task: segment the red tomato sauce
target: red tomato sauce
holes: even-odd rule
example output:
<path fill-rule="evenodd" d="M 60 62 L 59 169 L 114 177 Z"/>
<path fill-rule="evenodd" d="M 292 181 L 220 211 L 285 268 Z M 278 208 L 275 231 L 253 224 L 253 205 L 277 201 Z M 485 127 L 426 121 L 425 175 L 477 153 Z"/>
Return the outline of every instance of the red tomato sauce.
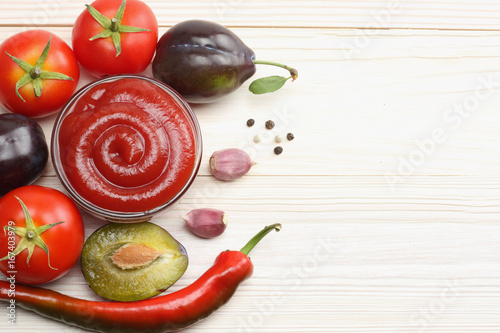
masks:
<path fill-rule="evenodd" d="M 189 181 L 196 163 L 196 144 L 193 125 L 183 108 L 172 96 L 154 84 L 142 79 L 126 78 L 115 81 L 99 84 L 87 91 L 74 105 L 62 123 L 59 138 L 61 161 L 65 175 L 76 192 L 83 198 L 97 206 L 109 210 L 123 212 L 140 212 L 149 210 L 166 203 L 176 196 Z"/>

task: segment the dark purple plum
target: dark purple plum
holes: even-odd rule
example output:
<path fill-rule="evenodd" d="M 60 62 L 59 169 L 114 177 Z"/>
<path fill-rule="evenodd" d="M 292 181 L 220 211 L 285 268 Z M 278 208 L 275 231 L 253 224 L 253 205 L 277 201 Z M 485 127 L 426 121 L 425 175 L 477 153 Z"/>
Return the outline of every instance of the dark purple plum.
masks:
<path fill-rule="evenodd" d="M 42 128 L 35 120 L 19 114 L 0 114 L 0 197 L 16 188 L 34 183 L 42 174 L 47 164 L 49 152 L 45 137 Z"/>
<path fill-rule="evenodd" d="M 227 28 L 214 22 L 199 20 L 188 20 L 175 25 L 166 32 L 160 39 L 157 45 L 156 53 L 152 67 L 154 77 L 169 85 L 184 97 L 190 103 L 205 103 L 214 101 L 234 91 L 256 72 L 254 61 L 255 53 L 243 43 L 240 38 Z"/>

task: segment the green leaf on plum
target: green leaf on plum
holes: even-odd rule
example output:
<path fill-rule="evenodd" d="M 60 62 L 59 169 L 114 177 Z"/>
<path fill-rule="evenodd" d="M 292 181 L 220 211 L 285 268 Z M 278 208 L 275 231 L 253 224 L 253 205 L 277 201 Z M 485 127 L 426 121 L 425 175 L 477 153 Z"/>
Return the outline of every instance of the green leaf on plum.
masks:
<path fill-rule="evenodd" d="M 263 94 L 273 92 L 279 90 L 285 83 L 289 79 L 281 76 L 271 76 L 267 77 L 261 78 L 254 81 L 250 84 L 249 89 L 253 94 Z"/>

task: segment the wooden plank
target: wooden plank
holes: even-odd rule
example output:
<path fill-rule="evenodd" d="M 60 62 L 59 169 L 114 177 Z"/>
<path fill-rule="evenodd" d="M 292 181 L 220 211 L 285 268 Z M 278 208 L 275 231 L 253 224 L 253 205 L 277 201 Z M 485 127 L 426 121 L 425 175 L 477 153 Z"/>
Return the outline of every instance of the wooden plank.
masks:
<path fill-rule="evenodd" d="M 169 26 L 188 19 L 203 19 L 216 21 L 229 26 L 266 27 L 301 27 L 365 29 L 371 31 L 375 29 L 395 29 L 400 28 L 470 30 L 499 30 L 497 19 L 500 11 L 500 4 L 494 0 L 484 0 L 472 2 L 463 0 L 416 1 L 408 0 L 392 0 L 388 1 L 372 0 L 349 1 L 333 0 L 319 0 L 313 1 L 295 0 L 265 1 L 219 0 L 215 1 L 203 0 L 178 3 L 158 0 L 149 0 L 145 2 L 153 9 L 161 26 Z M 12 2 L 0 1 L 0 21 L 2 25 L 45 26 L 61 25 L 71 26 L 82 11 L 86 2 L 79 1 L 41 0 L 35 3 L 23 0 Z"/>
<path fill-rule="evenodd" d="M 194 108 L 203 128 L 205 156 L 202 169 L 192 188 L 178 204 L 155 222 L 165 227 L 189 249 L 191 262 L 187 272 L 171 291 L 187 286 L 209 267 L 220 250 L 237 249 L 264 224 L 280 222 L 285 226 L 280 233 L 270 235 L 251 253 L 255 268 L 254 276 L 244 283 L 227 306 L 187 332 L 434 332 L 498 332 L 500 326 L 499 203 L 500 193 L 498 129 L 500 37 L 497 20 L 500 7 L 497 1 L 470 2 L 453 0 L 427 1 L 253 1 L 203 1 L 180 3 L 150 0 L 164 32 L 168 26 L 189 18 L 213 19 L 230 26 L 256 51 L 257 57 L 286 63 L 299 68 L 301 78 L 274 95 L 253 96 L 246 91 L 248 84 L 221 102 Z M 14 3 L 0 2 L 0 41 L 21 30 L 41 26 L 56 33 L 69 42 L 72 22 L 83 8 L 83 3 L 43 0 L 34 5 L 23 0 Z M 244 179 L 229 183 L 218 182 L 209 175 L 207 164 L 211 151 L 231 146 L 245 148 L 258 163 Z M 228 210 L 231 220 L 225 235 L 207 242 L 190 235 L 180 217 L 190 209 L 209 206 Z M 0 319 L 0 331 L 17 333 L 48 332 L 83 332 L 17 308 L 17 325 L 13 327 Z M 45 286 L 81 298 L 98 299 L 87 287 L 77 263 L 67 277 Z M 297 139 L 284 145 L 285 153 L 276 157 L 272 152 L 274 134 L 293 131 Z M 37 184 L 63 189 L 51 165 Z M 84 214 L 87 235 L 104 223 Z M 280 125 L 272 134 L 258 126 L 273 117 Z M 49 140 L 55 116 L 40 120 Z M 260 67 L 256 76 L 280 73 L 270 67 Z M 257 119 L 257 126 L 250 129 L 244 125 L 249 116 Z M 259 146 L 250 141 L 256 133 L 265 139 Z M 80 86 L 94 79 L 84 73 Z"/>
<path fill-rule="evenodd" d="M 310 332 L 419 332 L 424 328 L 430 332 L 493 332 L 500 323 L 499 278 L 500 227 L 496 221 L 499 215 L 500 177 L 415 177 L 397 194 L 387 191 L 386 184 L 377 176 L 341 177 L 284 177 L 272 178 L 255 176 L 243 179 L 208 195 L 204 191 L 214 185 L 212 177 L 199 177 L 184 199 L 174 209 L 154 221 L 168 230 L 185 245 L 190 255 L 190 267 L 171 292 L 189 284 L 211 265 L 220 250 L 238 248 L 262 225 L 280 221 L 284 227 L 280 233 L 269 235 L 253 252 L 254 276 L 243 284 L 229 304 L 207 320 L 186 332 L 277 332 L 303 330 Z M 221 237 L 204 241 L 191 235 L 179 217 L 189 209 L 208 205 L 225 209 L 230 217 L 228 228 Z M 38 327 L 39 332 L 84 332 L 39 317 L 21 309 L 17 309 L 18 322 L 14 332 L 27 333 Z M 67 276 L 46 286 L 67 294 L 88 299 L 98 299 L 87 287 L 77 264 Z M 84 214 L 87 235 L 104 223 Z M 55 177 L 44 177 L 38 184 L 61 189 Z M 0 321 L 0 328 L 9 329 L 5 321 Z M 476 319 L 482 317 L 482 325 Z"/>
<path fill-rule="evenodd" d="M 257 53 L 258 57 L 290 64 L 300 69 L 299 79 L 273 94 L 254 96 L 247 91 L 248 82 L 236 92 L 220 101 L 209 105 L 193 106 L 201 125 L 204 138 L 204 159 L 200 174 L 208 175 L 208 158 L 214 150 L 230 147 L 237 147 L 247 150 L 258 164 L 251 170 L 254 175 L 310 174 L 323 175 L 378 175 L 397 185 L 412 175 L 469 175 L 496 174 L 500 165 L 499 134 L 496 124 L 499 120 L 500 85 L 498 58 L 500 54 L 500 35 L 495 32 L 458 32 L 386 31 L 372 37 L 370 44 L 363 48 L 356 48 L 356 31 L 283 29 L 272 29 L 272 35 L 265 29 L 235 29 Z M 273 154 L 275 134 L 285 135 L 289 131 L 294 133 L 296 138 L 291 142 L 283 142 L 284 153 L 278 157 Z M 255 77 L 284 73 L 278 69 L 260 66 Z M 49 141 L 55 116 L 40 120 Z M 69 41 L 70 32 L 67 28 L 50 28 L 54 32 Z M 273 131 L 264 130 L 264 121 L 274 119 L 277 125 Z M 4 38 L 14 32 L 14 28 L 2 28 L 0 38 Z M 246 127 L 247 118 L 256 118 L 257 125 L 251 128 Z M 80 86 L 94 79 L 84 72 Z M 256 134 L 262 138 L 262 143 L 254 144 L 252 140 Z M 55 175 L 50 164 L 45 175 Z"/>
<path fill-rule="evenodd" d="M 248 175 L 234 182 L 220 182 L 210 176 L 198 176 L 184 198 L 163 216 L 162 220 L 177 220 L 191 209 L 211 206 L 232 212 L 237 220 L 248 226 L 262 221 L 266 223 L 274 221 L 286 224 L 310 223 L 314 227 L 330 224 L 372 223 L 409 225 L 418 224 L 447 223 L 480 224 L 490 225 L 495 223 L 500 213 L 500 176 L 413 176 L 394 191 L 381 176 L 327 176 L 323 175 L 297 176 L 268 176 Z M 42 177 L 36 184 L 63 189 L 57 177 Z M 94 229 L 99 223 L 90 225 L 90 229 Z"/>

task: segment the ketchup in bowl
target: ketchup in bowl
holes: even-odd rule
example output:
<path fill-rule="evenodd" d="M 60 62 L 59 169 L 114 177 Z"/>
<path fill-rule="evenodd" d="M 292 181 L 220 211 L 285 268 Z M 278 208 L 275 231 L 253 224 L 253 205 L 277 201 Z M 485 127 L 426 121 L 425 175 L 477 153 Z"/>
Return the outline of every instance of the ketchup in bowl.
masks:
<path fill-rule="evenodd" d="M 133 75 L 105 77 L 81 89 L 68 103 L 56 120 L 52 137 L 52 157 L 56 171 L 64 186 L 76 202 L 93 215 L 113 221 L 132 222 L 147 220 L 175 202 L 186 192 L 197 174 L 202 154 L 201 134 L 197 120 L 187 103 L 172 89 L 157 80 Z"/>

